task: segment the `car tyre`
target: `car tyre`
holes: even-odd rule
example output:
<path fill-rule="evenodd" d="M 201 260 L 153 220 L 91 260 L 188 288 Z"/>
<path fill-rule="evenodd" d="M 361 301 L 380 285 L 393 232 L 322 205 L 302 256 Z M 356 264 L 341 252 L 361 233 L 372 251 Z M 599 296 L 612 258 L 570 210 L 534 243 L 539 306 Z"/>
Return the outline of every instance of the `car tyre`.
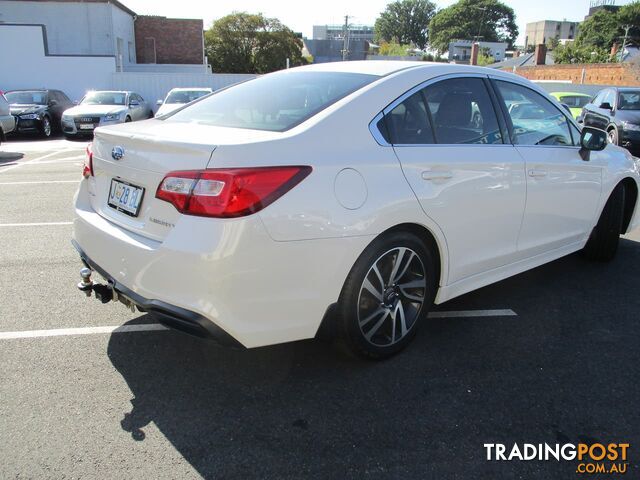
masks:
<path fill-rule="evenodd" d="M 132 122 L 131 117 L 127 116 L 125 119 L 125 123 L 131 122 L 131 120 Z"/>
<path fill-rule="evenodd" d="M 623 185 L 618 185 L 613 191 L 611 195 L 607 201 L 596 226 L 595 226 L 583 251 L 584 256 L 589 259 L 603 262 L 612 260 L 616 255 L 619 243 L 619 239 L 622 229 L 624 215 L 625 195 L 625 189 Z"/>
<path fill-rule="evenodd" d="M 48 116 L 44 116 L 42 120 L 41 125 L 40 131 L 42 136 L 46 138 L 47 138 L 51 137 L 52 133 L 52 126 L 51 121 Z"/>
<path fill-rule="evenodd" d="M 352 353 L 370 359 L 383 359 L 395 354 L 407 346 L 415 336 L 418 328 L 425 320 L 434 298 L 438 282 L 436 265 L 433 253 L 419 237 L 409 232 L 397 231 L 386 234 L 374 240 L 360 256 L 347 277 L 338 302 L 337 309 L 341 343 Z"/>
<path fill-rule="evenodd" d="M 608 130 L 608 142 L 614 145 L 618 145 L 618 134 L 617 129 L 613 127 Z"/>

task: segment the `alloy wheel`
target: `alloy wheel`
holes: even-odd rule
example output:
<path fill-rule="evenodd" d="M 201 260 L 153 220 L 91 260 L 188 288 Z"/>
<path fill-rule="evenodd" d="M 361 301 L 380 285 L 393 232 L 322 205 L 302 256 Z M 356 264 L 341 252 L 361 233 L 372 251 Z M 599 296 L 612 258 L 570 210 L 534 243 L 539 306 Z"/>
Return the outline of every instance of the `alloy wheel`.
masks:
<path fill-rule="evenodd" d="M 369 269 L 363 280 L 358 297 L 358 322 L 360 330 L 367 342 L 379 347 L 387 347 L 398 343 L 414 327 L 424 304 L 427 286 L 425 267 L 419 255 L 408 247 L 396 247 L 386 252 L 377 259 Z"/>
<path fill-rule="evenodd" d="M 48 118 L 44 116 L 43 121 L 43 132 L 44 136 L 49 137 L 51 134 L 51 124 Z"/>

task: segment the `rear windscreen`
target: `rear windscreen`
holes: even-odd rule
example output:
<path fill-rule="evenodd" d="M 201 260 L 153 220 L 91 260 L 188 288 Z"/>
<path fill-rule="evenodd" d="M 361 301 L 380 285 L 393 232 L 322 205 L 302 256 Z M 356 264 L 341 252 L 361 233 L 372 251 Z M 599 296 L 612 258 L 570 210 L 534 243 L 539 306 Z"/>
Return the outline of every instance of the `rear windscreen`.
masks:
<path fill-rule="evenodd" d="M 275 131 L 287 130 L 309 118 L 347 95 L 379 78 L 373 75 L 337 72 L 286 72 L 262 77 L 230 87 L 181 110 L 164 119 L 169 122 L 195 123 L 216 126 Z"/>

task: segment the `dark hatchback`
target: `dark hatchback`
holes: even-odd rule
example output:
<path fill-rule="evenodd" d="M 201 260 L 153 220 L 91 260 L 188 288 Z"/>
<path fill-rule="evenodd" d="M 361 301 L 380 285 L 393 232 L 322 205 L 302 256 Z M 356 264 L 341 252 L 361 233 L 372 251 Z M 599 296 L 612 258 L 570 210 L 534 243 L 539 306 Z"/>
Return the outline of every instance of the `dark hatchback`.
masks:
<path fill-rule="evenodd" d="M 35 89 L 31 90 L 15 90 L 4 93 L 10 105 L 11 113 L 16 118 L 16 128 L 13 133 L 35 133 L 48 138 L 56 131 L 61 131 L 61 116 L 65 110 L 73 106 L 73 102 L 62 91 L 49 89 Z"/>
<path fill-rule="evenodd" d="M 585 106 L 579 119 L 584 125 L 599 128 L 607 131 L 611 143 L 627 148 L 634 156 L 640 156 L 640 88 L 608 88 L 599 92 L 593 100 Z"/>

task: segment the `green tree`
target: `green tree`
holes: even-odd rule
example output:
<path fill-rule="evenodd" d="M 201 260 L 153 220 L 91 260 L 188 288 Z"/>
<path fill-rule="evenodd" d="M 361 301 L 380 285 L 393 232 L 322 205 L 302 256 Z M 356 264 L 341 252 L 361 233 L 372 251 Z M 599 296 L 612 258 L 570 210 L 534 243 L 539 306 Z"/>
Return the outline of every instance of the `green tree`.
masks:
<path fill-rule="evenodd" d="M 375 23 L 375 32 L 377 41 L 395 42 L 401 44 L 413 44 L 422 49 L 426 46 L 428 38 L 427 34 L 429 23 L 434 15 L 436 10 L 436 5 L 432 2 L 428 0 L 398 0 L 387 5 L 385 11 L 381 13 Z"/>
<path fill-rule="evenodd" d="M 620 23 L 620 27 L 629 26 L 633 27 L 629 31 L 629 36 L 634 38 L 637 42 L 640 37 L 640 1 L 635 1 L 635 2 L 622 6 L 618 12 L 618 18 Z"/>
<path fill-rule="evenodd" d="M 550 50 L 555 50 L 559 45 L 559 41 L 558 37 L 551 37 L 547 39 L 546 45 L 549 51 Z"/>
<path fill-rule="evenodd" d="M 609 50 L 593 46 L 578 45 L 576 41 L 565 45 L 559 45 L 554 51 L 554 62 L 558 64 L 579 63 L 605 63 L 609 61 Z"/>
<path fill-rule="evenodd" d="M 492 41 L 507 42 L 511 48 L 518 35 L 518 29 L 515 19 L 515 14 L 512 8 L 497 0 L 459 0 L 458 2 L 436 13 L 429 24 L 429 44 L 441 52 L 447 51 L 450 41 L 457 39 L 473 39 L 479 34 L 481 41 Z"/>
<path fill-rule="evenodd" d="M 616 12 L 612 12 L 608 10 L 600 10 L 581 24 L 576 39 L 576 45 L 579 47 L 595 47 L 603 49 L 610 49 L 614 43 L 623 33 L 620 27 L 620 21 Z"/>
<path fill-rule="evenodd" d="M 205 33 L 205 50 L 208 60 L 214 71 L 228 73 L 266 73 L 284 68 L 286 64 L 286 59 L 290 58 L 290 66 L 296 66 L 306 63 L 301 54 L 302 42 L 289 28 L 285 26 L 277 19 L 265 17 L 261 14 L 251 14 L 244 12 L 236 12 L 213 22 L 212 26 Z"/>

